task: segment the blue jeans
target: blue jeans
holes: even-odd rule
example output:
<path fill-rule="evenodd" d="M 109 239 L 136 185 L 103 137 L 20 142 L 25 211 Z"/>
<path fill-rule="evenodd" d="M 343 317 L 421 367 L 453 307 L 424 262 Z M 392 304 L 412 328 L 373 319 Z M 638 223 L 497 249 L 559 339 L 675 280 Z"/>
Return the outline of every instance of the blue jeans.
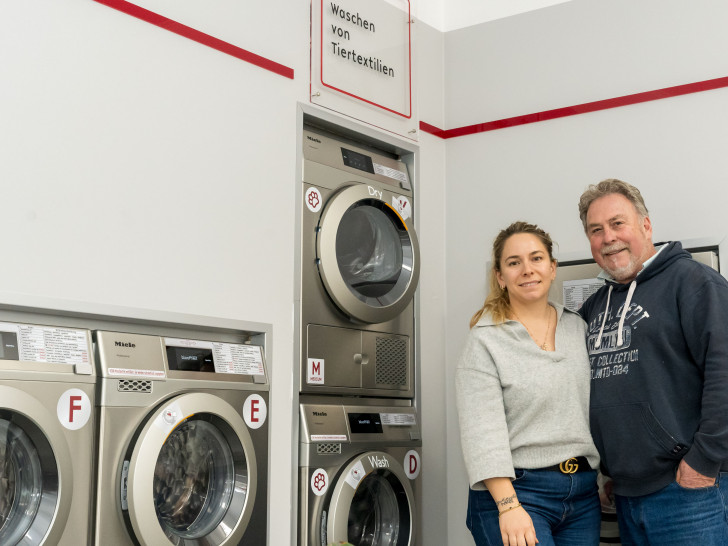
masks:
<path fill-rule="evenodd" d="M 716 485 L 707 488 L 687 489 L 673 482 L 664 488 L 652 494 L 636 497 L 615 496 L 621 541 L 623 546 L 682 546 L 689 544 L 704 546 L 728 546 L 728 514 L 726 502 L 728 495 L 728 473 L 721 473 L 716 480 Z"/>
<path fill-rule="evenodd" d="M 601 513 L 595 471 L 566 474 L 554 471 L 516 469 L 516 479 L 512 482 L 519 501 L 531 517 L 540 546 L 599 546 Z M 497 507 L 489 491 L 485 490 L 481 491 L 470 490 L 466 523 L 474 538 L 477 546 L 503 546 L 499 523 Z"/>

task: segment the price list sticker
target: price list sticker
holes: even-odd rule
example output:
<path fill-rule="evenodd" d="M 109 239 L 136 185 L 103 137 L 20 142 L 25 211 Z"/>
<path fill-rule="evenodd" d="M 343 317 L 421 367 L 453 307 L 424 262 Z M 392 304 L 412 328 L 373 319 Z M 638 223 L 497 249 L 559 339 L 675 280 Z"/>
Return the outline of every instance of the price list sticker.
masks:
<path fill-rule="evenodd" d="M 213 343 L 213 350 L 215 369 L 216 373 L 223 373 L 247 375 L 265 375 L 264 369 L 262 348 L 258 346 L 222 343 Z"/>
<path fill-rule="evenodd" d="M 20 361 L 76 365 L 90 364 L 90 352 L 88 343 L 87 332 L 83 330 L 50 327 L 21 324 L 10 324 L 2 323 L 0 327 L 4 332 L 11 332 L 17 335 L 17 345 L 18 357 Z"/>
<path fill-rule="evenodd" d="M 416 424 L 415 414 L 410 413 L 381 413 L 380 415 L 381 421 L 383 425 L 396 426 L 411 426 Z"/>

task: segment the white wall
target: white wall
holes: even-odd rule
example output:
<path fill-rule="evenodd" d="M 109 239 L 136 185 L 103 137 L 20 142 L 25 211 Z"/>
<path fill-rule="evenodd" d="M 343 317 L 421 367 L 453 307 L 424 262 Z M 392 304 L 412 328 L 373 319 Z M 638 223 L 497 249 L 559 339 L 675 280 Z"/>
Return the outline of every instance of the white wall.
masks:
<path fill-rule="evenodd" d="M 446 166 L 445 141 L 422 132 L 420 136 L 419 185 L 416 192 L 418 212 L 417 228 L 421 250 L 421 271 L 419 285 L 419 339 L 421 380 L 420 384 L 421 418 L 423 433 L 423 492 L 421 538 L 417 543 L 424 546 L 441 546 L 447 543 L 447 511 L 442 502 L 447 490 L 447 450 L 443 439 L 448 412 L 448 403 L 445 387 L 449 379 L 445 362 L 445 317 L 446 301 L 444 292 L 446 267 L 443 257 L 445 253 L 445 172 Z M 417 71 L 420 90 L 418 97 L 420 117 L 437 126 L 444 123 L 443 70 L 443 34 L 418 20 L 416 24 L 417 36 Z"/>
<path fill-rule="evenodd" d="M 728 227 L 724 216 L 728 167 L 725 151 L 728 90 L 723 89 L 447 140 L 446 149 L 446 232 L 447 368 L 452 376 L 470 315 L 481 305 L 485 295 L 485 267 L 496 232 L 518 218 L 535 222 L 548 230 L 558 244 L 558 255 L 589 257 L 589 249 L 578 218 L 577 199 L 587 185 L 609 177 L 619 177 L 640 187 L 651 212 L 656 240 L 725 237 Z M 728 38 L 719 26 L 728 16 L 728 6 L 720 2 L 703 0 L 687 4 L 677 1 L 581 0 L 449 33 L 445 35 L 446 129 L 728 75 L 722 54 L 728 45 Z M 467 486 L 457 434 L 448 429 L 448 544 L 473 544 L 464 523 L 467 497 Z M 448 422 L 456 427 L 454 404 L 449 404 Z M 448 399 L 455 394 L 449 383 Z"/>
<path fill-rule="evenodd" d="M 465 27 L 476 25 L 485 22 L 508 17 L 522 13 L 543 8 L 570 0 L 450 0 L 446 2 L 442 0 L 420 0 L 416 2 L 418 10 L 418 16 L 428 24 L 441 31 L 446 32 Z"/>
<path fill-rule="evenodd" d="M 2 291 L 89 302 L 99 305 L 120 305 L 269 323 L 273 326 L 271 423 L 271 503 L 278 511 L 270 531 L 270 544 L 289 544 L 295 531 L 295 501 L 290 494 L 297 447 L 292 438 L 293 331 L 292 326 L 296 133 L 296 101 L 307 97 L 309 8 L 305 1 L 256 5 L 255 16 L 238 23 L 251 51 L 295 69 L 295 80 L 287 79 L 206 47 L 89 0 L 26 0 L 0 3 L 0 211 L 0 230 L 4 235 L 1 276 Z"/>
<path fill-rule="evenodd" d="M 290 0 L 251 5 L 248 17 L 236 22 L 243 48 L 296 70 L 292 81 L 89 0 L 28 0 L 0 3 L 0 224 L 5 243 L 0 254 L 0 291 L 17 297 L 13 301 L 81 301 L 100 311 L 121 306 L 154 310 L 272 323 L 270 507 L 274 507 L 269 537 L 270 545 L 296 543 L 296 500 L 291 494 L 297 469 L 297 441 L 293 437 L 296 408 L 293 316 L 295 231 L 297 101 L 309 102 L 309 3 Z M 420 202 L 421 247 L 425 269 L 419 301 L 428 318 L 423 324 L 422 365 L 436 372 L 436 382 L 422 385 L 428 397 L 442 399 L 424 411 L 425 460 L 433 469 L 422 474 L 427 491 L 444 492 L 444 447 L 439 439 L 446 408 L 442 395 L 445 377 L 443 332 L 444 240 L 444 142 L 424 134 Z M 423 23 L 416 26 L 418 47 L 428 55 L 416 59 L 426 93 L 419 97 L 428 119 L 443 123 L 443 34 Z M 427 532 L 438 546 L 445 542 L 445 513 L 428 503 Z"/>

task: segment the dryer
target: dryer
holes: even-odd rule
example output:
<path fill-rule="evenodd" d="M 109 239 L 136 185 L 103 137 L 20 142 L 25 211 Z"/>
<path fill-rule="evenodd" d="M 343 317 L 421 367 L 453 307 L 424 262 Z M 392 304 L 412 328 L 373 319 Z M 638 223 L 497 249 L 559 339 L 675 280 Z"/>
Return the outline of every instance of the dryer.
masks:
<path fill-rule="evenodd" d="M 96 544 L 158 546 L 165 544 L 207 545 L 265 544 L 267 539 L 268 428 L 267 415 L 269 388 L 262 346 L 194 339 L 184 339 L 106 331 L 94 333 L 99 367 L 99 454 L 94 536 Z"/>
<path fill-rule="evenodd" d="M 419 248 L 413 220 L 413 193 L 407 165 L 394 154 L 308 127 L 303 132 L 303 170 L 301 226 L 300 345 L 300 392 L 414 398 L 414 296 L 419 276 Z"/>
<path fill-rule="evenodd" d="M 356 546 L 414 546 L 422 542 L 417 533 L 420 526 L 421 437 L 415 409 L 403 403 L 392 405 L 392 401 L 369 399 L 343 399 L 337 402 L 315 401 L 302 403 L 300 409 L 299 546 L 319 546 L 334 543 L 348 542 Z"/>
<path fill-rule="evenodd" d="M 86 330 L 33 324 L 0 322 L 0 544 L 38 545 L 42 544 L 76 546 L 90 544 L 93 484 L 95 374 L 90 332 Z"/>

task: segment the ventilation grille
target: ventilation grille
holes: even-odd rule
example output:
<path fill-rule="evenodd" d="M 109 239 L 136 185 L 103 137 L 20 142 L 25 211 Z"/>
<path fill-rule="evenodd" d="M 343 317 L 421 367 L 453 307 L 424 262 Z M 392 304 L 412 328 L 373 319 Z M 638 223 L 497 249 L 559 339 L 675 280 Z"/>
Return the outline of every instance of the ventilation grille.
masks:
<path fill-rule="evenodd" d="M 119 380 L 117 387 L 119 392 L 129 392 L 152 393 L 152 380 L 132 380 Z"/>
<path fill-rule="evenodd" d="M 341 455 L 341 443 L 317 443 L 317 454 L 322 455 Z"/>
<path fill-rule="evenodd" d="M 408 384 L 408 370 L 407 339 L 399 338 L 376 338 L 376 365 L 375 380 L 377 384 L 382 384 L 391 385 L 395 387 L 406 387 Z"/>

